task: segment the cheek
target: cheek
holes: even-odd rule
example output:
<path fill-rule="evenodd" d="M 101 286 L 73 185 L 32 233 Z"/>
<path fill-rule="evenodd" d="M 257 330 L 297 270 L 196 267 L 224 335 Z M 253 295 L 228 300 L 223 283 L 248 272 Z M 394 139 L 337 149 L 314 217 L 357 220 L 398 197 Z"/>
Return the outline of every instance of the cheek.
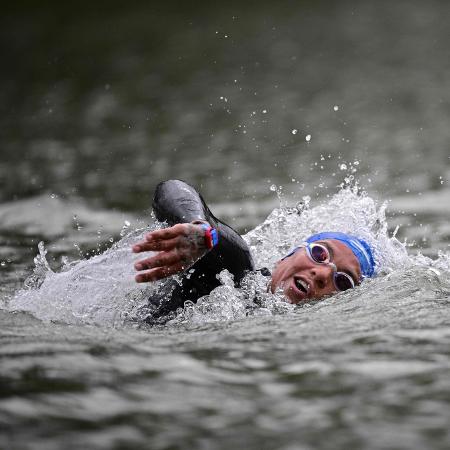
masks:
<path fill-rule="evenodd" d="M 285 261 L 279 261 L 276 265 L 272 272 L 271 282 L 272 292 L 279 286 L 283 279 L 285 275 L 286 270 L 286 266 Z"/>
<path fill-rule="evenodd" d="M 276 270 L 279 274 L 280 279 L 283 280 L 288 278 L 301 271 L 309 267 L 307 260 L 305 263 L 305 256 L 299 253 L 297 253 L 281 261 L 280 261 L 276 268 Z"/>
<path fill-rule="evenodd" d="M 290 265 L 290 263 L 289 258 L 285 258 L 287 259 L 278 262 L 275 268 L 275 272 L 279 275 L 277 276 L 283 277 L 285 273 L 287 273 L 289 269 Z"/>
<path fill-rule="evenodd" d="M 319 299 L 325 296 L 331 295 L 335 293 L 337 293 L 337 291 L 334 285 L 335 284 L 329 284 L 318 292 L 317 291 L 316 297 Z"/>
<path fill-rule="evenodd" d="M 279 282 L 280 278 L 280 270 L 279 265 L 277 265 L 272 272 L 270 284 L 270 289 L 273 294 Z"/>

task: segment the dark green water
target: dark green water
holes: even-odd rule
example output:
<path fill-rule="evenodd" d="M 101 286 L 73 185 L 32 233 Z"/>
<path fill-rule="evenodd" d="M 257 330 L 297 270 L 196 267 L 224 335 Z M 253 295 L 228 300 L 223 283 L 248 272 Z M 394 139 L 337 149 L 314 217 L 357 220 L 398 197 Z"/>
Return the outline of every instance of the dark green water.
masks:
<path fill-rule="evenodd" d="M 253 448 L 257 449 L 448 448 L 450 444 L 449 337 L 450 154 L 449 3 L 444 1 L 348 1 L 154 4 L 150 2 L 63 6 L 55 2 L 5 7 L 0 17 L 0 281 L 0 448 L 29 449 L 88 448 Z M 198 186 L 217 214 L 243 232 L 253 229 L 279 204 L 273 184 L 290 205 L 309 194 L 314 205 L 329 201 L 345 178 L 355 176 L 371 197 L 388 202 L 389 232 L 400 226 L 397 236 L 408 241 L 411 256 L 419 251 L 438 260 L 431 270 L 421 260 L 351 295 L 278 315 L 243 318 L 235 311 L 217 321 L 213 312 L 161 329 L 144 329 L 102 316 L 105 323 L 74 307 L 78 320 L 63 320 L 67 304 L 54 316 L 40 309 L 53 302 L 42 290 L 27 313 L 13 312 L 5 305 L 31 272 L 38 242 L 44 240 L 52 268 L 59 269 L 62 254 L 74 259 L 101 252 L 117 239 L 126 220 L 132 229 L 148 224 L 152 188 L 164 178 L 181 178 Z M 239 310 L 238 292 L 224 296 Z"/>

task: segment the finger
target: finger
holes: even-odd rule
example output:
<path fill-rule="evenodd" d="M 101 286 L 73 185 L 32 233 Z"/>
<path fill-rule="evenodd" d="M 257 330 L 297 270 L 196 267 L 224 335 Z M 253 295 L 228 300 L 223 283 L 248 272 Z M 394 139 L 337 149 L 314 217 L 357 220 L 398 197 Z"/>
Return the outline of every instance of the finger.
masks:
<path fill-rule="evenodd" d="M 186 234 L 189 224 L 176 224 L 176 225 L 168 228 L 152 231 L 154 232 L 148 233 L 145 237 L 145 241 L 163 240 L 170 239 L 182 235 Z"/>
<path fill-rule="evenodd" d="M 165 251 L 170 250 L 174 248 L 178 245 L 178 238 L 174 238 L 169 240 L 161 241 L 149 241 L 151 242 L 143 241 L 137 243 L 137 244 L 133 245 L 132 250 L 134 253 L 138 253 L 148 251 Z"/>
<path fill-rule="evenodd" d="M 167 267 L 160 267 L 138 274 L 135 278 L 136 282 L 140 283 L 149 282 L 153 282 L 167 277 L 175 274 L 181 272 L 187 268 L 187 267 L 180 263 Z"/>
<path fill-rule="evenodd" d="M 136 262 L 134 266 L 137 271 L 143 270 L 166 266 L 170 266 L 174 264 L 179 262 L 183 262 L 180 255 L 175 252 L 161 252 L 156 255 L 152 257 Z"/>

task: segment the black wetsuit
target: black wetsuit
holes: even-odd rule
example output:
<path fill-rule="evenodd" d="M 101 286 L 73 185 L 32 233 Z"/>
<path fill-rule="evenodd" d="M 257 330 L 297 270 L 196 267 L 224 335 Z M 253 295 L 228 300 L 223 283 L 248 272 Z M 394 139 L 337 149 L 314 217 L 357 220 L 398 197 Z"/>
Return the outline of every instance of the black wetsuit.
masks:
<path fill-rule="evenodd" d="M 247 271 L 254 270 L 254 264 L 248 246 L 239 234 L 230 227 L 216 218 L 211 212 L 202 197 L 195 188 L 180 180 L 169 180 L 159 184 L 156 188 L 153 201 L 153 208 L 157 219 L 172 226 L 178 223 L 185 223 L 197 220 L 206 220 L 210 225 L 218 230 L 219 238 L 218 244 L 192 266 L 182 278 L 181 283 L 169 283 L 169 289 L 163 289 L 162 296 L 149 300 L 156 308 L 148 318 L 147 322 L 154 323 L 176 309 L 183 306 L 185 301 L 189 300 L 196 302 L 198 298 L 208 294 L 220 284 L 217 275 L 226 268 L 233 276 L 237 287 Z"/>

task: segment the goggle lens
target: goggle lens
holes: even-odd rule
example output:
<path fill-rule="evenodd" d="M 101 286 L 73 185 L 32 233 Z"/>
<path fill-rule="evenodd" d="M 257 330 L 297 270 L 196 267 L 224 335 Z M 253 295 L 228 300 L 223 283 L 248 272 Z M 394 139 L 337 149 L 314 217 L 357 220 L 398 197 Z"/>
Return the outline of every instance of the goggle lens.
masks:
<path fill-rule="evenodd" d="M 350 289 L 354 287 L 354 283 L 350 276 L 342 272 L 336 272 L 334 277 L 334 281 L 336 288 L 340 291 L 344 291 Z"/>
<path fill-rule="evenodd" d="M 313 244 L 308 247 L 311 257 L 316 263 L 321 264 L 329 262 L 330 256 L 327 248 L 326 247 L 319 244 Z"/>

